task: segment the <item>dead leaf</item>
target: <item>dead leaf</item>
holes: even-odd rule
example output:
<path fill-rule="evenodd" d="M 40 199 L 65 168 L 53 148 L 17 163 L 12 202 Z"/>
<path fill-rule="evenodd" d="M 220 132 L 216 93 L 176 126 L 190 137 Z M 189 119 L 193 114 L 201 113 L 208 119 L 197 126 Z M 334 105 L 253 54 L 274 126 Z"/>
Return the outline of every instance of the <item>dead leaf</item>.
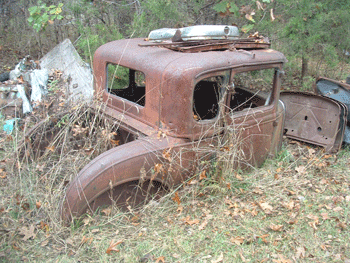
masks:
<path fill-rule="evenodd" d="M 155 163 L 154 170 L 156 174 L 160 173 L 163 169 L 163 165 L 159 163 L 157 163 L 156 165 Z"/>
<path fill-rule="evenodd" d="M 302 175 L 306 173 L 306 167 L 302 165 L 299 166 L 294 169 L 296 170 L 298 174 Z"/>
<path fill-rule="evenodd" d="M 238 181 L 243 181 L 243 179 L 237 172 L 235 175 L 236 179 L 240 180 Z"/>
<path fill-rule="evenodd" d="M 264 10 L 264 9 L 262 5 L 259 1 L 256 1 L 256 3 L 258 10 Z"/>
<path fill-rule="evenodd" d="M 110 207 L 108 207 L 103 209 L 102 208 L 101 213 L 103 213 L 107 216 L 109 216 L 111 214 L 112 208 Z"/>
<path fill-rule="evenodd" d="M 216 260 L 212 260 L 212 263 L 216 263 L 223 262 L 223 253 L 221 252 L 219 256 Z"/>
<path fill-rule="evenodd" d="M 292 200 L 288 203 L 284 203 L 283 201 L 282 206 L 289 210 L 293 210 L 295 204 L 293 200 Z"/>
<path fill-rule="evenodd" d="M 323 178 L 322 180 L 321 178 L 320 184 L 324 185 L 329 183 L 328 182 L 327 180 Z"/>
<path fill-rule="evenodd" d="M 55 147 L 53 146 L 47 146 L 49 147 L 44 147 L 47 149 L 52 152 L 53 152 L 55 151 Z"/>
<path fill-rule="evenodd" d="M 114 243 L 114 240 L 111 240 L 110 244 L 106 251 L 107 254 L 111 254 L 112 251 L 119 252 L 120 250 L 116 248 L 116 246 L 124 242 L 123 240 L 120 240 Z"/>
<path fill-rule="evenodd" d="M 306 254 L 305 247 L 299 247 L 297 248 L 296 257 L 297 259 L 301 258 L 305 258 L 305 252 Z"/>
<path fill-rule="evenodd" d="M 341 230 L 342 230 L 346 229 L 347 225 L 346 227 L 346 223 L 342 222 L 339 221 L 337 225 L 337 227 L 341 228 Z"/>
<path fill-rule="evenodd" d="M 324 159 L 328 159 L 332 157 L 333 157 L 333 155 L 327 154 L 323 156 Z"/>
<path fill-rule="evenodd" d="M 315 154 L 316 150 L 312 148 L 308 148 L 308 153 L 310 158 L 311 157 Z"/>
<path fill-rule="evenodd" d="M 198 219 L 190 220 L 190 216 L 186 216 L 188 217 L 184 218 L 184 223 L 190 225 L 199 224 L 200 221 Z"/>
<path fill-rule="evenodd" d="M 285 259 L 283 255 L 279 254 L 278 253 L 278 257 L 281 258 L 277 260 L 273 259 L 272 261 L 276 263 L 292 263 L 292 261 L 288 259 Z"/>
<path fill-rule="evenodd" d="M 324 220 L 331 219 L 328 217 L 328 213 L 321 213 L 322 219 Z"/>
<path fill-rule="evenodd" d="M 21 228 L 19 234 L 23 235 L 25 236 L 21 239 L 25 241 L 26 241 L 31 238 L 34 239 L 36 235 L 34 232 L 34 225 L 32 225 L 28 228 L 24 226 Z"/>
<path fill-rule="evenodd" d="M 203 230 L 206 226 L 208 224 L 208 220 L 206 218 L 198 228 L 199 230 Z"/>
<path fill-rule="evenodd" d="M 85 217 L 82 221 L 83 221 L 85 227 L 86 226 L 90 223 L 90 218 L 89 217 Z"/>
<path fill-rule="evenodd" d="M 206 170 L 204 170 L 200 173 L 199 178 L 200 181 L 208 177 L 206 175 Z"/>
<path fill-rule="evenodd" d="M 338 212 L 343 210 L 343 208 L 338 206 L 339 207 L 335 207 L 333 210 L 333 211 Z"/>
<path fill-rule="evenodd" d="M 83 236 L 80 244 L 82 245 L 83 244 L 87 243 L 91 244 L 93 239 L 93 237 L 87 238 L 89 237 Z"/>
<path fill-rule="evenodd" d="M 242 262 L 246 262 L 246 260 L 242 253 L 243 252 L 239 252 Z"/>
<path fill-rule="evenodd" d="M 117 146 L 120 144 L 120 140 L 116 140 L 110 139 L 111 144 Z"/>
<path fill-rule="evenodd" d="M 22 203 L 21 208 L 22 206 L 22 209 L 26 211 L 30 209 L 30 207 L 29 203 Z"/>
<path fill-rule="evenodd" d="M 7 178 L 7 174 L 2 167 L 1 169 L 0 167 L 0 178 L 2 179 L 6 179 Z"/>
<path fill-rule="evenodd" d="M 45 230 L 45 232 L 49 232 L 50 229 L 48 224 L 42 221 L 40 223 L 40 228 L 41 230 Z"/>
<path fill-rule="evenodd" d="M 288 221 L 287 222 L 288 224 L 292 225 L 297 223 L 298 221 L 298 219 L 297 218 L 293 218 Z"/>
<path fill-rule="evenodd" d="M 265 238 L 269 236 L 269 234 L 265 234 L 258 237 L 266 244 L 270 243 L 268 242 L 270 241 L 265 240 L 267 239 Z"/>
<path fill-rule="evenodd" d="M 262 190 L 257 187 L 253 190 L 253 193 L 261 195 L 264 193 Z"/>
<path fill-rule="evenodd" d="M 38 210 L 41 206 L 41 202 L 40 201 L 36 201 L 36 207 Z"/>
<path fill-rule="evenodd" d="M 44 247 L 48 244 L 49 240 L 50 239 L 48 239 L 44 240 L 43 242 L 41 242 L 40 246 L 43 247 Z"/>
<path fill-rule="evenodd" d="M 179 192 L 175 192 L 175 194 L 173 198 L 171 199 L 179 205 L 181 204 L 181 203 L 180 199 L 178 193 Z"/>
<path fill-rule="evenodd" d="M 181 214 L 183 210 L 183 206 L 179 205 L 176 211 L 180 214 L 179 215 Z"/>
<path fill-rule="evenodd" d="M 236 236 L 238 237 L 232 237 L 230 240 L 231 242 L 236 244 L 237 245 L 241 245 L 244 241 L 244 237 Z"/>
<path fill-rule="evenodd" d="M 192 179 L 188 181 L 188 185 L 194 185 L 198 183 L 198 182 L 199 181 Z"/>
<path fill-rule="evenodd" d="M 258 203 L 259 207 L 266 213 L 271 213 L 273 209 L 273 207 L 266 202 L 262 203 Z"/>
<path fill-rule="evenodd" d="M 155 262 L 156 263 L 162 262 L 163 263 L 165 262 L 165 257 L 163 256 L 159 257 L 158 257 Z"/>
<path fill-rule="evenodd" d="M 284 225 L 277 225 L 271 224 L 269 227 L 270 229 L 274 231 L 279 232 L 282 230 L 283 226 Z"/>
<path fill-rule="evenodd" d="M 167 149 L 169 150 L 164 150 L 162 154 L 163 158 L 164 158 L 170 162 L 172 161 L 170 153 L 171 149 Z"/>
<path fill-rule="evenodd" d="M 274 14 L 274 10 L 272 9 L 270 9 L 270 13 L 271 21 L 274 21 L 275 19 Z"/>

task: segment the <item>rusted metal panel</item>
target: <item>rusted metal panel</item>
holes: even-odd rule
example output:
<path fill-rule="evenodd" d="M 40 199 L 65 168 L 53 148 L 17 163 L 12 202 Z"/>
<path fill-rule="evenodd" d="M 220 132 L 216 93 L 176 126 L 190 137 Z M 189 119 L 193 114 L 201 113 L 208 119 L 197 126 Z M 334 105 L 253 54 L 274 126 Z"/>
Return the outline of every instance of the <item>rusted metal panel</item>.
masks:
<path fill-rule="evenodd" d="M 316 80 L 316 85 L 314 86 L 315 90 L 316 93 L 333 99 L 340 102 L 344 103 L 347 109 L 348 110 L 350 106 L 350 85 L 346 83 L 339 82 L 332 79 L 321 77 Z M 344 137 L 343 141 L 348 144 L 350 144 L 350 116 L 348 113 L 347 120 L 347 124 L 345 128 Z"/>
<path fill-rule="evenodd" d="M 281 99 L 284 103 L 286 108 L 286 117 L 284 131 L 287 137 L 322 146 L 329 152 L 335 152 L 340 149 L 344 131 L 344 118 L 346 117 L 347 113 L 342 105 L 331 99 L 313 94 L 302 92 L 281 92 Z"/>

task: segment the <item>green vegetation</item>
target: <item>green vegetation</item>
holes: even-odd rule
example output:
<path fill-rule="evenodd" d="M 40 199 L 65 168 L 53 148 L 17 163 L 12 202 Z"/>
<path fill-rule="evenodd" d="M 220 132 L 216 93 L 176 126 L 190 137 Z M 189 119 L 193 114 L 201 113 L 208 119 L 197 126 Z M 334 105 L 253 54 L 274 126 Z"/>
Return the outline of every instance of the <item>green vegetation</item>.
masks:
<path fill-rule="evenodd" d="M 322 1 L 310 0 L 283 0 L 279 1 L 263 0 L 256 1 L 248 0 L 201 0 L 193 1 L 169 0 L 155 1 L 103 0 L 47 1 L 27 1 L 21 0 L 16 3 L 12 1 L 3 6 L 4 15 L 0 17 L 0 31 L 4 37 L 4 48 L 8 47 L 5 43 L 11 43 L 10 48 L 19 50 L 24 49 L 32 55 L 40 55 L 68 37 L 75 43 L 78 50 L 85 60 L 91 62 L 94 51 L 101 45 L 107 42 L 123 38 L 138 37 L 146 37 L 150 30 L 163 27 L 179 27 L 200 24 L 237 24 L 244 36 L 257 32 L 270 38 L 275 49 L 280 50 L 286 55 L 291 65 L 292 72 L 287 72 L 288 84 L 293 83 L 298 87 L 303 87 L 309 83 L 305 77 L 315 78 L 320 75 L 343 80 L 348 74 L 344 65 L 349 62 L 348 53 L 350 49 L 349 41 L 350 29 L 348 21 L 348 11 L 350 7 L 350 2 L 345 0 L 335 2 L 330 0 Z M 24 16 L 18 16 L 19 5 L 26 11 Z M 37 34 L 28 34 L 30 27 L 41 34 L 39 38 Z M 15 36 L 6 32 L 16 32 Z"/>
<path fill-rule="evenodd" d="M 337 155 L 325 154 L 321 148 L 313 147 L 285 139 L 282 150 L 276 158 L 267 160 L 263 167 L 246 172 L 232 170 L 232 157 L 236 153 L 234 149 L 218 152 L 219 167 L 217 162 L 205 162 L 200 165 L 198 173 L 179 188 L 172 190 L 160 200 L 154 200 L 140 209 L 123 212 L 114 206 L 104 208 L 92 215 L 85 215 L 69 227 L 63 226 L 59 219 L 58 208 L 62 199 L 65 182 L 69 180 L 91 159 L 105 148 L 98 148 L 106 142 L 106 135 L 114 127 L 102 126 L 97 117 L 91 118 L 85 108 L 73 110 L 69 117 L 70 124 L 63 123 L 61 141 L 56 145 L 65 145 L 61 152 L 53 147 L 47 147 L 44 156 L 33 161 L 14 156 L 12 152 L 15 142 L 21 137 L 21 132 L 12 134 L 11 139 L 3 134 L 0 138 L 2 143 L 0 176 L 1 196 L 0 208 L 1 218 L 0 258 L 7 262 L 57 260 L 61 262 L 274 262 L 346 262 L 350 257 L 349 238 L 350 187 L 349 149 L 344 149 Z M 74 140 L 81 142 L 81 135 L 86 134 L 86 119 L 91 124 L 87 126 L 92 129 L 91 123 L 97 123 L 94 137 L 85 136 L 84 145 L 77 147 Z M 90 142 L 94 144 L 94 152 L 88 152 Z M 66 125 L 74 128 L 67 134 Z"/>
<path fill-rule="evenodd" d="M 336 155 L 324 154 L 323 149 L 284 139 L 283 149 L 275 159 L 267 160 L 263 167 L 247 172 L 232 170 L 232 158 L 236 158 L 237 151 L 217 151 L 217 162 L 204 162 L 194 177 L 159 200 L 155 200 L 139 210 L 121 211 L 114 207 L 104 208 L 92 215 L 86 215 L 67 228 L 59 220 L 59 209 L 66 185 L 90 160 L 113 146 L 113 127 L 109 127 L 101 118 L 93 117 L 83 109 L 75 109 L 68 114 L 60 115 L 62 100 L 55 103 L 58 114 L 42 112 L 41 120 L 51 116 L 45 127 L 54 133 L 59 127 L 63 131 L 57 138 L 56 147 L 49 145 L 43 149 L 39 158 L 30 159 L 33 149 L 26 148 L 16 151 L 26 130 L 33 124 L 29 118 L 10 135 L 0 133 L 0 261 L 9 262 L 29 261 L 33 262 L 223 262 L 349 262 L 350 182 L 350 148 L 344 148 Z M 150 30 L 162 27 L 179 27 L 200 24 L 237 24 L 245 36 L 257 32 L 272 39 L 272 47 L 283 52 L 289 60 L 285 67 L 284 89 L 309 90 L 316 77 L 321 75 L 342 80 L 349 74 L 350 28 L 349 17 L 350 2 L 346 0 L 335 1 L 297 0 L 226 1 L 202 0 L 193 1 L 169 0 L 156 1 L 102 0 L 0 1 L 1 65 L 4 69 L 14 65 L 23 56 L 28 54 L 38 57 L 66 38 L 70 38 L 84 59 L 91 63 L 93 52 L 104 43 L 121 38 L 146 37 Z M 49 92 L 57 92 L 64 81 L 52 80 L 49 87 Z M 136 75 L 138 84 L 145 80 Z M 111 77 L 116 68 L 110 68 Z M 43 131 L 38 131 L 38 139 Z"/>
<path fill-rule="evenodd" d="M 63 16 L 59 14 L 62 12 L 62 8 L 63 4 L 59 3 L 56 7 L 56 5 L 45 6 L 47 5 L 41 3 L 43 2 L 39 1 L 37 6 L 33 6 L 29 8 L 28 9 L 30 15 L 28 19 L 29 24 L 38 32 L 45 29 L 46 28 L 48 24 L 53 24 L 55 19 L 59 20 L 63 20 Z"/>

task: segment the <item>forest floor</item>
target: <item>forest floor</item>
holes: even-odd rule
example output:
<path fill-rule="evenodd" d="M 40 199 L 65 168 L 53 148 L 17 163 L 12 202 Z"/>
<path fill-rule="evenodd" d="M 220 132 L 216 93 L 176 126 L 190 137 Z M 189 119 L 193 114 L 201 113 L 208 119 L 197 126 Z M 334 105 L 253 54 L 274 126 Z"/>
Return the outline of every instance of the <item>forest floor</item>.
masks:
<path fill-rule="evenodd" d="M 322 148 L 284 138 L 282 149 L 274 159 L 267 160 L 263 166 L 249 171 L 225 171 L 219 175 L 213 171 L 207 171 L 206 176 L 199 172 L 177 189 L 172 190 L 159 200 L 154 200 L 140 209 L 125 212 L 111 206 L 92 214 L 87 214 L 67 227 L 60 221 L 59 210 L 66 186 L 85 164 L 100 153 L 113 146 L 109 136 L 114 131 L 100 122 L 93 136 L 79 136 L 85 132 L 82 122 L 89 112 L 83 107 L 73 109 L 74 114 L 68 113 L 60 97 L 59 87 L 66 84 L 56 76 L 49 83 L 50 96 L 33 115 L 22 119 L 11 135 L 0 132 L 0 261 L 7 262 L 155 262 L 310 262 L 350 262 L 350 175 L 350 151 L 346 146 L 336 154 L 326 154 Z M 36 123 L 48 117 L 52 120 L 43 129 L 58 128 L 62 131 L 59 145 L 66 145 L 60 149 L 48 145 L 44 148 L 23 148 L 23 134 Z M 44 130 L 38 130 L 36 135 L 41 136 Z"/>

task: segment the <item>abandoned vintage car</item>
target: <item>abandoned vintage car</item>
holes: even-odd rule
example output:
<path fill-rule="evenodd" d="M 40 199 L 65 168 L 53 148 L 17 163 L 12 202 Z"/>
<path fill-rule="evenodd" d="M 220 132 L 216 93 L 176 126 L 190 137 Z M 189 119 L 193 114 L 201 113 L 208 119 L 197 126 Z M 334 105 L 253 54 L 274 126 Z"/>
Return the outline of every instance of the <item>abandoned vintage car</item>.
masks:
<path fill-rule="evenodd" d="M 279 100 L 282 69 L 286 60 L 283 54 L 269 48 L 269 44 L 258 37 L 247 39 L 239 39 L 234 27 L 221 26 L 193 27 L 190 33 L 184 30 L 158 31 L 154 39 L 124 39 L 105 44 L 96 50 L 93 63 L 95 96 L 102 100 L 103 111 L 114 122 L 119 124 L 117 132 L 120 145 L 100 155 L 83 168 L 69 185 L 61 209 L 61 217 L 66 221 L 114 200 L 118 204 L 132 203 L 137 204 L 160 189 L 168 189 L 181 183 L 193 173 L 200 160 L 208 160 L 215 157 L 209 149 L 219 143 L 223 144 L 233 138 L 227 138 L 226 128 L 230 128 L 242 154 L 236 161 L 237 165 L 250 166 L 260 166 L 268 156 L 274 155 L 281 145 L 285 111 L 283 103 Z"/>

